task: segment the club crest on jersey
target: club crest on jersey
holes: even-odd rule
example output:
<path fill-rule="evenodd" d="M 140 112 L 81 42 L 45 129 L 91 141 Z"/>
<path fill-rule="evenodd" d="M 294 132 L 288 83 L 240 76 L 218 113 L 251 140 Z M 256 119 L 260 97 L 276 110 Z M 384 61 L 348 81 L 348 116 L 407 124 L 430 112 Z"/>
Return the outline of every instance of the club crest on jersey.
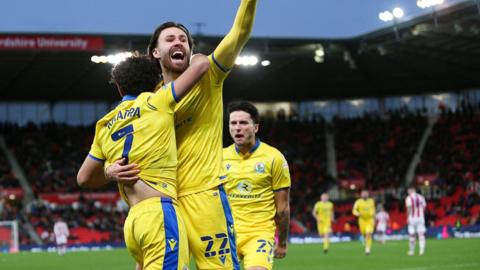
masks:
<path fill-rule="evenodd" d="M 243 180 L 238 183 L 237 188 L 238 191 L 243 194 L 250 194 L 252 192 L 253 188 L 252 184 L 249 181 Z"/>
<path fill-rule="evenodd" d="M 264 173 L 265 171 L 265 164 L 263 162 L 259 162 L 255 164 L 255 172 L 260 173 Z"/>
<path fill-rule="evenodd" d="M 226 166 L 227 171 L 229 171 L 231 167 L 231 164 L 229 163 L 227 163 Z"/>

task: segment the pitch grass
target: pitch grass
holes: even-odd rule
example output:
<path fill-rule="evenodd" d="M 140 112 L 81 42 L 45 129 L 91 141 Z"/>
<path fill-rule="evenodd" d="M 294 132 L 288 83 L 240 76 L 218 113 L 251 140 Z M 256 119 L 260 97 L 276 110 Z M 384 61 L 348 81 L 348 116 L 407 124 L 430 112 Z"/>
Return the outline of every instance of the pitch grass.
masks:
<path fill-rule="evenodd" d="M 321 244 L 290 245 L 287 258 L 283 260 L 275 260 L 274 270 L 283 270 L 287 269 L 300 270 L 318 269 L 323 270 L 443 270 L 475 270 L 480 269 L 480 239 L 451 239 L 447 240 L 427 240 L 427 247 L 425 256 L 407 256 L 407 241 L 391 241 L 384 245 L 374 243 L 371 256 L 364 256 L 363 248 L 359 242 L 332 244 L 329 254 L 323 254 Z M 54 253 L 37 253 L 23 252 L 16 254 L 0 254 L 0 270 L 51 270 L 55 269 L 64 270 L 87 270 L 91 269 L 108 270 L 133 270 L 135 265 L 125 249 L 116 249 L 118 250 L 104 251 L 73 252 L 61 257 Z"/>

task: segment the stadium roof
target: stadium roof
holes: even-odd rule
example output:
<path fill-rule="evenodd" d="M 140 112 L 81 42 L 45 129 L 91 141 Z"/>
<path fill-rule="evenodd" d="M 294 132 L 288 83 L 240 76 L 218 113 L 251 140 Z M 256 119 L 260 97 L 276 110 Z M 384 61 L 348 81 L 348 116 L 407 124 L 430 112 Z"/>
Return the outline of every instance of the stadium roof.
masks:
<path fill-rule="evenodd" d="M 236 67 L 225 83 L 225 99 L 244 98 L 256 101 L 291 100 L 310 100 L 415 94 L 466 90 L 480 87 L 480 7 L 473 1 L 461 3 L 439 11 L 434 21 L 433 14 L 425 15 L 397 25 L 349 39 L 287 39 L 253 38 L 242 53 L 256 55 L 261 59 L 267 59 L 272 63 L 268 66 Z M 0 49 L 0 100 L 7 100 L 118 100 L 113 86 L 108 83 L 111 64 L 95 64 L 90 60 L 93 55 L 114 53 L 127 50 L 145 51 L 150 36 L 127 35 L 54 35 L 58 37 L 83 37 L 90 40 L 103 42 L 98 52 L 95 46 L 84 51 L 58 50 L 48 50 Z M 198 36 L 196 40 L 196 52 L 210 53 L 220 41 L 220 37 Z M 38 37 L 44 34 L 19 35 L 8 33 L 0 37 Z M 320 63 L 313 61 L 317 52 Z"/>

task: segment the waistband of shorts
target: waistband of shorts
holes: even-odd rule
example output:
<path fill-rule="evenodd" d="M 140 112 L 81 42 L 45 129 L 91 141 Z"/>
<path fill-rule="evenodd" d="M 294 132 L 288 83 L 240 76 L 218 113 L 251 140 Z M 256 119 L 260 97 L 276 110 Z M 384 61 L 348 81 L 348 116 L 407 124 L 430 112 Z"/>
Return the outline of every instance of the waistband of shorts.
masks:
<path fill-rule="evenodd" d="M 160 197 L 153 197 L 146 199 L 139 202 L 130 208 L 129 212 L 131 213 L 150 209 L 154 209 L 161 206 L 161 204 L 166 203 L 171 204 L 175 204 L 175 203 L 172 198 Z"/>

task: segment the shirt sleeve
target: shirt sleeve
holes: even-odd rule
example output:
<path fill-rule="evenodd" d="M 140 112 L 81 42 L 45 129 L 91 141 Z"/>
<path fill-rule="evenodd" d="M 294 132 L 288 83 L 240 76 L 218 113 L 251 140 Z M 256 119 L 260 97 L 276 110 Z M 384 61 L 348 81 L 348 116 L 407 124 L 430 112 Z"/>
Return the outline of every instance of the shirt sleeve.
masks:
<path fill-rule="evenodd" d="M 174 108 L 178 101 L 175 92 L 175 84 L 174 80 L 173 82 L 167 84 L 158 89 L 154 94 L 147 98 L 147 107 L 153 110 L 156 110 L 164 108 L 169 112 L 173 112 Z"/>
<path fill-rule="evenodd" d="M 314 212 L 318 215 L 318 202 L 316 203 L 315 204 L 313 208 Z"/>
<path fill-rule="evenodd" d="M 100 128 L 97 124 L 95 134 L 91 148 L 88 155 L 91 159 L 101 162 L 104 162 L 106 158 L 102 150 L 99 140 L 99 134 Z"/>
<path fill-rule="evenodd" d="M 235 20 L 231 29 L 217 47 L 211 57 L 215 67 L 210 69 L 216 70 L 215 74 L 219 76 L 217 81 L 222 81 L 226 76 L 228 71 L 230 70 L 238 56 L 250 37 L 253 27 L 256 10 L 257 0 L 241 0 L 236 16 Z"/>
<path fill-rule="evenodd" d="M 272 166 L 272 186 L 274 191 L 284 188 L 290 187 L 291 183 L 291 182 L 288 163 L 287 162 L 283 155 L 279 152 L 277 152 L 274 158 Z"/>
<path fill-rule="evenodd" d="M 358 208 L 358 200 L 356 200 L 354 204 L 352 209 L 352 213 L 356 216 L 360 215 L 359 214 L 359 212 L 357 208 Z"/>

